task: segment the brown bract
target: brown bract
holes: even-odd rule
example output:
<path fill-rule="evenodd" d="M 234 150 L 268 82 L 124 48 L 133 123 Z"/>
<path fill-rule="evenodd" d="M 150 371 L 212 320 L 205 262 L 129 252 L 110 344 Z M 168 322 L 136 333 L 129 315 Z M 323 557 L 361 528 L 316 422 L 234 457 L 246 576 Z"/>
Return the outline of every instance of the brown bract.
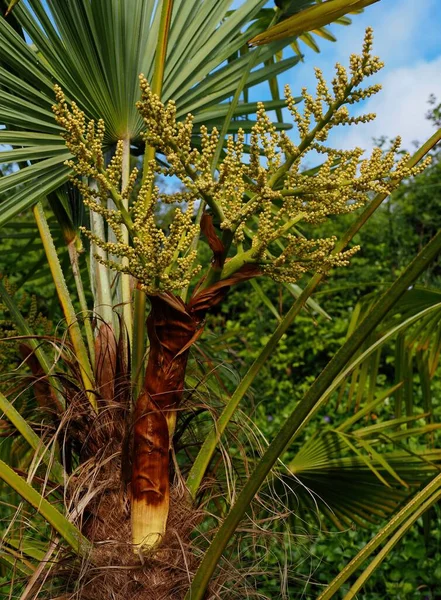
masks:
<path fill-rule="evenodd" d="M 114 391 L 116 370 L 117 354 L 118 350 L 117 341 L 114 333 L 111 327 L 106 323 L 102 323 L 99 327 L 98 334 L 95 340 L 95 355 L 96 359 L 95 370 L 95 378 L 99 391 L 100 395 L 103 399 L 110 400 L 114 398 Z"/>
<path fill-rule="evenodd" d="M 212 265 L 217 268 L 221 268 L 224 257 L 225 247 L 221 240 L 217 234 L 213 222 L 212 216 L 205 212 L 204 212 L 201 219 L 200 225 L 201 231 L 208 241 L 209 246 L 213 253 Z"/>
<path fill-rule="evenodd" d="M 164 536 L 169 506 L 169 451 L 176 420 L 176 411 L 182 399 L 187 361 L 190 347 L 203 331 L 203 314 L 190 312 L 182 301 L 169 292 L 150 297 L 151 309 L 147 321 L 147 325 L 150 347 L 143 390 L 136 403 L 134 415 L 133 437 L 132 492 L 132 509 L 133 537 L 134 543 L 149 547 L 155 544 Z"/>

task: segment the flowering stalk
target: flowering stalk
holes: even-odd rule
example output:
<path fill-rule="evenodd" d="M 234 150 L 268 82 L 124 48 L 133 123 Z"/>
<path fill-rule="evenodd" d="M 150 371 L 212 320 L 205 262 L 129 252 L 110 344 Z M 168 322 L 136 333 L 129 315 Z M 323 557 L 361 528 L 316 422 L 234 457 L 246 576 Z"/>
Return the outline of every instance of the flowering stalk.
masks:
<path fill-rule="evenodd" d="M 338 64 L 330 92 L 320 71 L 316 69 L 317 89 L 315 98 L 303 90 L 304 110 L 299 113 L 289 87 L 285 89 L 286 104 L 297 126 L 300 140 L 297 146 L 282 132 L 277 132 L 265 111 L 263 104 L 259 104 L 256 122 L 251 131 L 249 156 L 245 159 L 244 132 L 239 130 L 235 139 L 228 137 L 225 157 L 218 166 L 218 176 L 213 175 L 212 164 L 220 139 L 217 129 L 200 128 L 200 150 L 192 146 L 193 116 L 188 114 L 183 122 L 176 121 L 176 105 L 171 101 L 164 105 L 141 75 L 141 100 L 137 105 L 147 127 L 144 136 L 147 145 L 165 157 L 165 168 L 152 159 L 145 167 L 139 191 L 135 194 L 138 171 L 133 169 L 125 186 L 121 181 L 123 149 L 120 143 L 109 165 L 105 165 L 102 150 L 103 124 L 86 123 L 83 113 L 74 104 L 69 109 L 59 89 L 55 111 L 58 123 L 65 129 L 66 144 L 77 160 L 69 162 L 77 175 L 76 184 L 80 188 L 86 205 L 105 219 L 114 233 L 115 241 L 110 242 L 83 229 L 85 234 L 109 256 L 120 257 L 121 261 L 104 260 L 106 265 L 135 278 L 139 290 L 149 298 L 152 308 L 148 321 L 150 348 L 144 384 L 135 409 L 132 487 L 132 518 L 134 543 L 149 549 L 165 534 L 168 509 L 169 477 L 169 452 L 177 411 L 182 398 L 188 353 L 192 345 L 202 333 L 206 314 L 221 301 L 229 287 L 243 280 L 265 275 L 277 281 L 295 283 L 305 272 L 326 273 L 332 268 L 347 265 L 357 248 L 336 248 L 336 238 L 308 239 L 298 234 L 294 226 L 301 221 L 313 225 L 331 216 L 352 212 L 366 203 L 371 192 L 389 194 L 403 178 L 419 173 L 428 162 L 410 168 L 407 155 L 397 159 L 398 138 L 386 154 L 376 148 L 368 159 L 362 159 L 363 150 L 334 150 L 323 145 L 332 127 L 370 121 L 373 115 L 351 118 L 346 106 L 364 99 L 379 91 L 379 85 L 359 87 L 363 80 L 383 67 L 378 58 L 371 55 L 372 32 L 368 29 L 361 56 L 351 56 L 349 73 Z M 324 163 L 313 177 L 302 172 L 302 159 L 311 149 L 325 155 Z M 173 194 L 164 194 L 154 184 L 155 173 L 179 178 L 183 190 Z M 211 265 L 203 274 L 194 242 L 200 232 L 212 251 Z M 176 205 L 171 225 L 165 230 L 157 222 L 156 207 L 167 203 Z M 195 206 L 203 200 L 207 207 L 200 221 L 195 216 Z M 191 286 L 192 293 L 186 304 L 180 299 L 181 290 Z M 85 186 L 81 180 L 86 176 L 97 182 L 95 187 Z M 109 195 L 114 200 L 116 211 L 106 208 Z"/>
<path fill-rule="evenodd" d="M 191 496 L 195 499 L 204 476 L 214 454 L 216 447 L 238 406 L 260 370 L 271 355 L 279 341 L 291 325 L 306 303 L 322 281 L 324 274 L 315 274 L 286 314 L 243 378 L 226 405 L 222 413 L 205 439 L 187 478 L 187 486 Z M 334 251 L 342 251 L 359 231 L 364 224 L 387 197 L 386 193 L 379 193 L 363 211 L 336 245 Z M 417 151 L 408 161 L 407 166 L 412 168 L 425 158 L 432 149 L 441 139 L 441 128 L 424 144 Z"/>
<path fill-rule="evenodd" d="M 135 399 L 139 395 L 142 381 L 141 372 L 144 360 L 145 350 L 145 332 L 146 298 L 145 294 L 135 288 L 134 297 L 134 313 L 132 355 L 132 381 L 134 385 L 134 391 Z M 167 48 L 174 0 L 162 0 L 161 13 L 153 75 L 152 88 L 159 98 L 161 95 L 166 59 Z M 151 169 L 151 165 L 155 158 L 155 148 L 148 144 L 146 144 L 142 177 L 143 184 L 149 177 L 151 182 L 150 187 L 145 195 L 145 202 L 147 206 L 152 202 L 152 193 L 153 179 Z"/>

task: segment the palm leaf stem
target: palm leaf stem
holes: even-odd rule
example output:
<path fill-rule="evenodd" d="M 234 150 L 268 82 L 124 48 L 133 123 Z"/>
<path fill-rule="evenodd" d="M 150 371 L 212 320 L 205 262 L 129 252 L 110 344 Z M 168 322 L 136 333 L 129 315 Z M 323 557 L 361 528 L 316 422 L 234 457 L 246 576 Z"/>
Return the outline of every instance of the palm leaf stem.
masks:
<path fill-rule="evenodd" d="M 380 565 L 390 553 L 396 545 L 415 522 L 421 517 L 425 515 L 426 511 L 441 499 L 441 491 L 438 491 L 422 504 L 396 532 L 392 537 L 350 588 L 349 592 L 344 596 L 343 600 L 352 600 L 367 580 Z"/>
<path fill-rule="evenodd" d="M 88 350 L 91 364 L 95 364 L 95 357 L 94 338 L 89 311 L 86 300 L 79 262 L 79 253 L 76 246 L 75 239 L 67 244 L 68 251 L 77 292 L 80 305 L 83 316 L 83 320 Z"/>
<path fill-rule="evenodd" d="M 81 372 L 81 376 L 87 396 L 94 410 L 98 409 L 94 390 L 92 370 L 87 351 L 65 280 L 61 266 L 46 218 L 40 202 L 35 205 L 33 210 L 54 283 L 63 311 L 68 326 L 69 334 Z"/>
<path fill-rule="evenodd" d="M 112 302 L 111 276 L 110 267 L 103 263 L 108 259 L 107 252 L 93 241 L 90 245 L 90 266 L 91 278 L 93 283 L 94 303 L 94 313 L 115 332 L 114 316 Z M 102 215 L 92 211 L 90 213 L 90 227 L 92 233 L 101 239 L 106 239 L 104 220 Z M 93 181 L 90 185 L 96 188 L 97 184 Z"/>
<path fill-rule="evenodd" d="M 123 306 L 122 315 L 123 313 L 123 326 L 127 334 L 129 342 L 129 347 L 131 347 L 133 334 L 131 286 L 131 278 L 129 274 L 121 273 L 121 295 Z M 123 141 L 122 179 L 121 183 L 123 191 L 128 184 L 130 173 L 130 139 L 126 137 Z M 129 233 L 126 227 L 122 225 L 121 230 L 124 243 L 128 244 L 129 240 Z M 128 265 L 128 257 L 122 257 L 122 265 Z M 123 199 L 125 208 L 128 212 L 128 199 Z"/>

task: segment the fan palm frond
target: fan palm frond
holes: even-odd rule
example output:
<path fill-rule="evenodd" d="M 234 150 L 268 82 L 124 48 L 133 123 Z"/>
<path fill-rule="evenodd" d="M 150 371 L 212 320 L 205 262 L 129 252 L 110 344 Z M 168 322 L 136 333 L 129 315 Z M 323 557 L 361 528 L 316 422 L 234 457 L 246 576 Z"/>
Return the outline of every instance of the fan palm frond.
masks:
<path fill-rule="evenodd" d="M 136 108 L 139 93 L 138 78 L 140 72 L 152 79 L 161 5 L 153 0 L 135 0 L 129 4 L 121 0 L 109 3 L 105 0 L 75 2 L 31 0 L 30 4 L 21 3 L 14 8 L 14 16 L 23 31 L 22 37 L 5 18 L 0 17 L 0 120 L 7 127 L 0 132 L 0 162 L 14 164 L 21 162 L 21 167 L 0 180 L 0 197 L 2 201 L 1 225 L 65 183 L 71 170 L 63 164 L 69 156 L 50 108 L 54 101 L 53 87 L 55 83 L 61 86 L 70 100 L 75 101 L 90 118 L 104 120 L 106 129 L 105 143 L 111 148 L 119 139 L 128 139 L 132 145 L 139 145 L 143 121 Z M 215 4 L 208 0 L 181 0 L 175 3 L 162 94 L 164 100 L 172 99 L 176 102 L 179 116 L 211 110 L 207 117 L 215 122 L 224 115 L 226 105 L 222 103 L 234 93 L 248 58 L 234 55 L 246 42 L 248 34 L 243 31 L 246 25 L 254 22 L 266 0 L 254 0 L 244 3 L 238 10 L 228 11 L 232 0 L 223 0 Z M 259 57 L 257 68 L 250 74 L 246 87 L 251 87 L 293 66 L 299 60 L 295 55 L 269 67 L 264 62 L 286 44 L 282 42 L 263 51 Z M 235 115 L 247 115 L 254 106 L 248 104 L 237 108 Z"/>

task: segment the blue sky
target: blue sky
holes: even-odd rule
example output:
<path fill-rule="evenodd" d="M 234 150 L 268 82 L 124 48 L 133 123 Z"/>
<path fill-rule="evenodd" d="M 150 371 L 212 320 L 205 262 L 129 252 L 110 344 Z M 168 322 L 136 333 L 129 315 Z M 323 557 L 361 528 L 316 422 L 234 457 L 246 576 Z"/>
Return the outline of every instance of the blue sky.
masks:
<path fill-rule="evenodd" d="M 423 141 L 433 133 L 433 126 L 424 118 L 429 108 L 427 102 L 429 95 L 433 93 L 441 100 L 441 0 L 382 0 L 367 8 L 363 14 L 352 16 L 353 23 L 349 28 L 336 25 L 330 27 L 338 41 L 334 43 L 319 39 L 321 53 L 317 54 L 302 44 L 305 60 L 279 79 L 284 84 L 288 82 L 296 96 L 302 86 L 314 89 L 313 66 L 319 66 L 329 81 L 333 75 L 333 66 L 337 60 L 346 65 L 349 54 L 360 51 L 366 26 L 373 26 L 375 36 L 374 51 L 385 63 L 385 68 L 375 76 L 375 82 L 382 83 L 383 91 L 363 104 L 362 110 L 356 109 L 355 114 L 362 112 L 375 112 L 378 118 L 373 123 L 338 129 L 332 137 L 332 145 L 344 148 L 359 146 L 369 150 L 373 145 L 372 138 L 384 135 L 388 137 L 402 136 L 404 148 L 413 150 L 412 142 L 416 140 Z"/>
<path fill-rule="evenodd" d="M 377 114 L 377 119 L 371 123 L 354 127 L 336 129 L 330 138 L 334 147 L 349 148 L 360 146 L 368 151 L 373 145 L 373 139 L 384 135 L 390 138 L 401 135 L 405 149 L 413 150 L 413 141 L 424 142 L 433 132 L 433 126 L 424 118 L 429 108 L 427 101 L 430 94 L 435 94 L 441 102 L 441 0 L 380 0 L 358 15 L 352 16 L 353 24 L 348 27 L 333 25 L 329 26 L 338 40 L 334 44 L 318 37 L 321 53 L 317 54 L 301 43 L 306 60 L 281 76 L 280 81 L 282 85 L 289 83 L 295 96 L 299 94 L 301 87 L 306 86 L 312 93 L 315 87 L 313 67 L 320 66 L 329 82 L 333 76 L 333 67 L 336 61 L 346 64 L 351 53 L 360 51 L 366 26 L 373 26 L 375 36 L 374 50 L 385 63 L 385 67 L 374 79 L 383 85 L 383 91 L 354 110 L 354 114 L 373 112 Z M 252 100 L 264 100 L 269 98 L 268 86 L 260 85 L 251 91 Z M 248 0 L 233 0 L 232 6 L 237 7 Z M 274 0 L 269 0 L 268 5 L 274 6 Z"/>

